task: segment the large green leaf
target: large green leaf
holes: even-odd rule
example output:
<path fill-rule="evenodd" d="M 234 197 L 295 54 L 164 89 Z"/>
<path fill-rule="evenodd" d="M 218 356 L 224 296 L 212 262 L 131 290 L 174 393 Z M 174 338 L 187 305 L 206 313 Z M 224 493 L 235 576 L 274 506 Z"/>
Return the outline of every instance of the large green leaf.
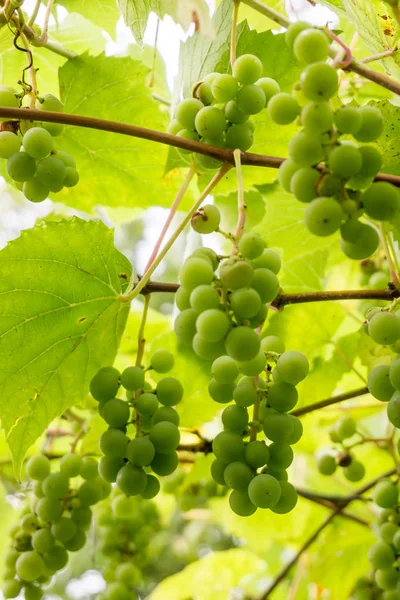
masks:
<path fill-rule="evenodd" d="M 57 3 L 65 7 L 70 12 L 76 12 L 81 14 L 96 25 L 105 30 L 113 37 L 115 36 L 115 29 L 119 16 L 116 0 L 90 0 L 57 0 Z"/>
<path fill-rule="evenodd" d="M 153 12 L 161 19 L 166 15 L 170 15 L 176 23 L 181 25 L 185 32 L 192 23 L 195 23 L 197 30 L 204 36 L 209 37 L 213 37 L 214 31 L 210 18 L 209 8 L 205 0 L 118 0 L 119 9 L 124 18 L 126 25 L 130 27 L 135 38 L 138 43 L 142 44 L 145 31 L 150 13 Z"/>
<path fill-rule="evenodd" d="M 166 206 L 171 204 L 176 190 L 176 180 L 182 177 L 173 172 L 163 178 L 163 168 L 167 154 L 167 147 L 137 138 L 117 135 L 79 127 L 67 127 L 61 139 L 62 147 L 75 157 L 81 176 L 80 185 L 62 192 L 62 199 L 69 204 L 88 210 L 99 204 L 114 206 L 137 206 L 146 207 L 153 204 Z M 143 64 L 128 57 L 119 58 L 103 56 L 91 57 L 86 54 L 66 63 L 60 70 L 60 86 L 66 112 L 115 120 L 165 131 L 168 121 L 167 115 L 151 97 L 151 89 L 146 86 L 149 71 Z"/>
<path fill-rule="evenodd" d="M 113 242 L 113 232 L 99 222 L 86 222 L 75 218 L 69 221 L 51 222 L 25 232 L 0 253 L 1 274 L 0 293 L 0 415 L 17 471 L 29 447 L 53 419 L 68 407 L 82 400 L 87 393 L 90 379 L 99 367 L 113 362 L 125 324 L 130 304 L 121 301 L 121 295 L 131 274 L 131 268 L 126 258 L 115 249 Z"/>

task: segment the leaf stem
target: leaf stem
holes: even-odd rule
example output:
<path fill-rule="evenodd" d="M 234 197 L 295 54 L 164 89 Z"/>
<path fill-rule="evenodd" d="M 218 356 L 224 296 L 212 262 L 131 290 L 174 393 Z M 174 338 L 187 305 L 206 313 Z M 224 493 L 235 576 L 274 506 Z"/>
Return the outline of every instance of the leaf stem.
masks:
<path fill-rule="evenodd" d="M 175 198 L 163 227 L 154 247 L 152 252 L 149 258 L 145 268 L 144 273 L 146 273 L 151 266 L 157 255 L 167 232 L 172 221 L 178 209 L 180 203 L 183 197 L 187 190 L 192 179 L 196 172 L 194 163 L 189 170 Z"/>
<path fill-rule="evenodd" d="M 233 71 L 233 66 L 236 60 L 236 56 L 237 34 L 237 26 L 239 11 L 240 4 L 240 0 L 238 1 L 234 1 L 233 5 L 232 24 L 231 32 L 230 55 L 230 62 L 231 68 Z"/>
<path fill-rule="evenodd" d="M 375 54 L 374 54 L 359 60 L 360 63 L 365 64 L 379 60 L 380 60 L 388 56 L 394 55 L 393 54 L 395 50 L 396 49 L 392 48 Z"/>
<path fill-rule="evenodd" d="M 144 336 L 145 328 L 151 296 L 149 295 L 144 297 L 144 304 L 141 319 L 141 321 L 138 333 L 137 353 L 135 362 L 136 366 L 141 367 L 144 353 L 145 345 L 146 340 Z M 136 418 L 135 417 L 136 429 L 136 435 L 139 435 L 141 427 L 141 417 L 139 412 L 135 408 Z M 140 390 L 135 391 L 135 401 L 140 394 Z"/>
<path fill-rule="evenodd" d="M 33 26 L 38 15 L 41 5 L 41 0 L 36 0 L 34 8 L 32 13 L 27 23 L 27 24 L 29 27 Z"/>
<path fill-rule="evenodd" d="M 231 165 L 225 164 L 218 171 L 203 191 L 199 198 L 191 208 L 185 217 L 166 243 L 165 245 L 145 274 L 139 282 L 129 289 L 124 297 L 121 297 L 126 301 L 130 301 L 138 295 L 146 286 L 149 281 L 152 274 L 159 265 L 184 229 L 189 222 L 191 218 L 203 201 L 217 184 L 231 168 Z"/>
<path fill-rule="evenodd" d="M 44 45 L 47 43 L 48 37 L 48 29 L 51 12 L 53 8 L 54 4 L 54 0 L 48 0 L 44 20 L 42 31 L 42 32 L 38 39 L 38 45 Z"/>
<path fill-rule="evenodd" d="M 148 84 L 148 87 L 152 87 L 154 86 L 155 78 L 156 62 L 157 58 L 157 48 L 159 31 L 160 23 L 160 19 L 161 18 L 157 17 L 157 21 L 156 28 L 154 43 L 153 47 L 152 66 L 150 77 Z"/>

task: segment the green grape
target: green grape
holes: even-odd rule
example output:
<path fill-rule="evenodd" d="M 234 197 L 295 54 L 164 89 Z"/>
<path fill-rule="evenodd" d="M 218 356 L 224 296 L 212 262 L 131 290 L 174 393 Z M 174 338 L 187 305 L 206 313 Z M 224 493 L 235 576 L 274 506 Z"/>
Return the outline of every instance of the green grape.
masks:
<path fill-rule="evenodd" d="M 373 500 L 379 507 L 384 508 L 391 508 L 395 506 L 398 502 L 398 490 L 397 485 L 388 480 L 384 480 L 379 482 L 375 487 L 372 494 Z"/>
<path fill-rule="evenodd" d="M 127 390 L 132 391 L 136 391 L 143 388 L 145 380 L 144 372 L 141 367 L 137 366 L 127 367 L 121 374 L 120 379 L 122 386 Z M 114 394 L 114 395 L 118 392 L 118 387 Z"/>
<path fill-rule="evenodd" d="M 346 134 L 354 134 L 360 129 L 362 121 L 362 117 L 359 108 L 346 106 L 337 111 L 335 115 L 334 119 L 336 127 L 341 133 Z"/>
<path fill-rule="evenodd" d="M 199 136 L 197 132 L 192 129 L 183 129 L 178 132 L 177 137 L 198 142 L 199 140 Z M 187 149 L 183 148 L 179 148 L 179 153 L 184 156 L 188 154 L 191 154 L 192 150 Z"/>
<path fill-rule="evenodd" d="M 113 367 L 102 367 L 92 379 L 90 385 L 90 391 L 93 397 L 98 401 L 108 400 L 115 397 L 118 391 L 120 383 L 120 374 L 118 370 Z"/>
<path fill-rule="evenodd" d="M 19 152 L 21 145 L 21 140 L 17 135 L 12 132 L 6 131 L 0 131 L 0 158 L 7 159 L 14 154 Z"/>
<path fill-rule="evenodd" d="M 52 550 L 55 544 L 54 538 L 50 530 L 46 529 L 40 529 L 32 534 L 32 545 L 33 549 L 42 554 L 48 552 Z"/>
<path fill-rule="evenodd" d="M 387 312 L 378 312 L 369 320 L 368 327 L 368 333 L 375 342 L 382 345 L 387 345 L 394 344 L 400 337 L 400 321 L 394 314 Z"/>
<path fill-rule="evenodd" d="M 66 167 L 66 175 L 63 182 L 63 186 L 68 188 L 73 187 L 75 187 L 79 182 L 79 174 L 77 170 L 71 167 Z"/>
<path fill-rule="evenodd" d="M 265 249 L 262 255 L 257 258 L 252 260 L 251 263 L 253 265 L 254 269 L 263 268 L 267 269 L 273 272 L 273 273 L 278 274 L 281 268 L 281 260 L 279 255 L 274 251 L 270 249 Z"/>
<path fill-rule="evenodd" d="M 280 86 L 276 80 L 269 77 L 262 77 L 255 83 L 263 90 L 266 100 L 266 106 L 270 99 L 274 96 L 280 92 Z"/>
<path fill-rule="evenodd" d="M 68 489 L 68 477 L 67 477 L 61 473 L 54 473 L 48 475 L 43 481 L 42 485 L 42 489 L 45 496 L 49 498 L 58 499 L 63 497 L 67 493 Z"/>
<path fill-rule="evenodd" d="M 33 127 L 26 132 L 23 137 L 23 145 L 25 152 L 35 159 L 42 159 L 49 155 L 53 147 L 53 140 L 51 134 L 42 127 Z"/>
<path fill-rule="evenodd" d="M 356 460 L 352 460 L 349 466 L 344 468 L 344 475 L 349 481 L 354 482 L 358 482 L 364 477 L 365 473 L 365 469 L 364 465 L 360 462 Z"/>
<path fill-rule="evenodd" d="M 39 161 L 37 167 L 37 178 L 53 192 L 57 192 L 62 189 L 66 176 L 66 168 L 63 162 L 54 156 L 50 156 Z"/>
<path fill-rule="evenodd" d="M 291 180 L 290 188 L 292 193 L 299 201 L 308 203 L 315 199 L 317 195 L 316 188 L 321 176 L 317 169 L 310 167 L 303 167 L 295 172 Z"/>
<path fill-rule="evenodd" d="M 234 99 L 236 96 L 239 88 L 237 80 L 232 75 L 226 74 L 218 74 L 214 79 L 211 87 L 213 95 L 218 102 L 224 103 Z"/>
<path fill-rule="evenodd" d="M 387 274 L 382 272 L 376 272 L 371 276 L 369 280 L 369 284 L 371 287 L 371 289 L 387 289 L 389 283 Z"/>
<path fill-rule="evenodd" d="M 3 597 L 6 599 L 16 598 L 20 593 L 22 587 L 22 583 L 20 581 L 13 579 L 9 579 L 11 580 L 6 580 L 3 582 L 2 589 Z"/>
<path fill-rule="evenodd" d="M 399 390 L 400 388 L 400 357 L 396 357 L 393 361 L 390 367 L 389 375 L 390 381 L 391 386 L 397 390 Z M 373 371 L 374 372 L 378 367 L 375 367 Z"/>
<path fill-rule="evenodd" d="M 335 95 L 338 89 L 338 75 L 336 69 L 324 62 L 317 62 L 307 66 L 301 75 L 300 80 L 302 90 L 305 96 L 310 100 L 318 102 L 319 101 L 325 101 Z"/>
<path fill-rule="evenodd" d="M 251 54 L 245 54 L 237 58 L 233 66 L 233 75 L 241 84 L 245 85 L 252 84 L 258 80 L 262 76 L 263 67 L 261 61 L 255 55 Z"/>
<path fill-rule="evenodd" d="M 136 398 L 135 405 L 136 409 L 139 413 L 141 415 L 145 417 L 152 417 L 156 411 L 158 407 L 158 399 L 156 395 L 152 393 L 145 392 L 141 394 Z"/>
<path fill-rule="evenodd" d="M 156 390 L 157 398 L 159 402 L 165 406 L 175 406 L 182 400 L 184 392 L 183 387 L 179 380 L 175 378 L 171 377 L 165 377 L 158 382 Z"/>
<path fill-rule="evenodd" d="M 271 508 L 277 504 L 281 495 L 281 487 L 278 481 L 270 475 L 266 474 L 261 474 L 255 476 L 249 484 L 248 489 L 249 498 L 254 505 L 260 508 Z"/>
<path fill-rule="evenodd" d="M 232 292 L 230 299 L 230 304 L 236 318 L 240 321 L 244 319 L 249 319 L 257 314 L 261 306 L 261 299 L 259 294 L 254 288 L 241 288 Z"/>
<path fill-rule="evenodd" d="M 396 428 L 400 429 L 400 396 L 397 390 L 390 400 L 387 406 L 387 415 L 389 420 Z"/>
<path fill-rule="evenodd" d="M 372 185 L 364 192 L 362 199 L 365 211 L 371 218 L 381 221 L 391 220 L 399 210 L 400 206 L 400 200 L 398 190 L 391 184 L 387 182 L 381 181 L 370 184 Z"/>
<path fill-rule="evenodd" d="M 279 354 L 285 352 L 285 346 L 283 341 L 279 337 L 271 335 L 264 337 L 261 341 L 261 348 L 265 353 L 271 352 L 275 352 Z"/>
<path fill-rule="evenodd" d="M 397 552 L 400 548 L 400 531 L 397 524 L 396 523 L 397 530 L 394 536 L 392 541 L 394 546 Z M 390 509 L 391 517 L 396 519 L 397 521 L 397 514 L 391 510 Z M 383 513 L 385 512 L 384 510 Z"/>
<path fill-rule="evenodd" d="M 141 493 L 145 490 L 147 482 L 147 476 L 145 472 L 141 468 L 128 464 L 119 471 L 117 478 L 117 485 L 124 494 L 128 496 L 136 495 Z"/>
<path fill-rule="evenodd" d="M 285 351 L 279 358 L 277 362 L 276 367 L 280 380 L 281 381 L 295 385 L 305 379 L 309 371 L 309 364 L 305 355 L 297 351 Z"/>
<path fill-rule="evenodd" d="M 380 541 L 375 544 L 369 548 L 368 553 L 368 558 L 372 565 L 376 569 L 387 569 L 391 567 L 394 560 L 394 556 L 393 551 L 389 544 Z"/>
<path fill-rule="evenodd" d="M 194 351 L 196 355 L 205 360 L 214 360 L 218 357 L 225 353 L 225 346 L 223 340 L 216 342 L 212 342 L 205 340 L 197 333 L 194 337 L 192 346 Z"/>
<path fill-rule="evenodd" d="M 130 409 L 128 404 L 120 399 L 115 398 L 107 401 L 104 405 L 101 411 L 101 415 L 108 425 L 113 428 L 118 428 L 122 427 L 126 425 L 129 419 L 130 415 Z"/>
<path fill-rule="evenodd" d="M 291 182 L 294 174 L 302 167 L 289 158 L 283 161 L 279 168 L 278 173 L 278 180 L 280 184 L 287 192 L 291 192 Z"/>
<path fill-rule="evenodd" d="M 250 286 L 254 275 L 254 269 L 247 261 L 241 260 L 236 261 L 233 259 L 228 259 L 221 265 L 220 272 L 220 278 L 222 283 L 225 288 L 233 290 L 245 287 Z"/>
<path fill-rule="evenodd" d="M 66 549 L 72 552 L 75 552 L 83 548 L 86 543 L 86 538 L 87 540 L 86 533 L 81 529 L 77 528 L 77 529 L 73 537 L 67 541 L 66 540 L 63 544 Z"/>
<path fill-rule="evenodd" d="M 220 304 L 220 296 L 218 292 L 214 287 L 207 285 L 201 285 L 196 288 L 191 292 L 190 297 L 190 304 L 193 309 L 198 313 L 204 312 L 209 309 L 217 309 Z"/>
<path fill-rule="evenodd" d="M 102 493 L 100 485 L 101 479 L 97 477 L 90 480 L 84 481 L 81 485 L 78 491 L 78 497 L 82 506 L 90 506 L 95 504 L 101 500 Z"/>
<path fill-rule="evenodd" d="M 190 299 L 191 291 L 187 290 L 182 286 L 180 286 L 177 291 L 175 295 L 175 301 L 177 308 L 181 311 L 191 308 Z M 204 286 L 205 288 L 210 289 L 210 286 Z M 199 288 L 203 288 L 203 286 L 199 286 Z"/>
<path fill-rule="evenodd" d="M 150 465 L 155 455 L 155 449 L 153 444 L 148 438 L 142 437 L 137 437 L 130 441 L 128 445 L 126 455 L 129 461 L 133 464 L 141 467 Z"/>
<path fill-rule="evenodd" d="M 242 235 L 240 239 L 238 244 L 239 250 L 244 257 L 249 260 L 258 258 L 262 255 L 265 247 L 265 243 L 262 237 L 257 234 L 248 232 Z"/>
<path fill-rule="evenodd" d="M 116 567 L 115 574 L 116 579 L 128 586 L 132 587 L 138 584 L 141 580 L 141 573 L 137 566 L 130 562 L 123 562 Z M 150 476 L 152 480 L 157 478 Z"/>
<path fill-rule="evenodd" d="M 329 476 L 333 474 L 336 470 L 337 465 L 334 457 L 332 454 L 324 452 L 320 454 L 317 458 L 317 466 L 318 470 L 321 474 L 325 476 Z"/>
<path fill-rule="evenodd" d="M 291 512 L 295 507 L 297 503 L 298 499 L 298 495 L 296 490 L 293 485 L 286 481 L 280 479 L 279 483 L 281 488 L 281 495 L 278 501 L 275 505 L 271 507 L 272 512 L 279 514 L 285 514 Z"/>
<path fill-rule="evenodd" d="M 211 369 L 212 374 L 214 378 L 217 382 L 222 383 L 228 384 L 234 382 L 238 375 L 239 371 L 237 364 L 231 357 L 227 356 L 221 356 L 216 359 L 213 363 Z"/>
<path fill-rule="evenodd" d="M 205 247 L 199 247 L 192 255 L 192 257 L 199 257 L 209 262 L 214 270 L 216 270 L 219 264 L 219 260 L 217 255 L 213 249 Z"/>
<path fill-rule="evenodd" d="M 19 557 L 16 562 L 16 571 L 19 578 L 23 580 L 28 582 L 32 582 L 36 580 L 45 573 L 45 565 L 41 556 L 35 551 L 28 551 L 22 553 Z"/>
<path fill-rule="evenodd" d="M 254 274 L 251 286 L 258 292 L 262 303 L 270 302 L 275 299 L 278 293 L 279 289 L 279 281 L 275 274 L 268 269 L 262 268 L 257 268 L 254 270 Z"/>
<path fill-rule="evenodd" d="M 393 568 L 382 570 L 377 570 L 375 574 L 375 580 L 379 588 L 383 590 L 389 590 L 395 588 L 398 582 L 399 576 L 398 571 L 392 567 Z"/>
<path fill-rule="evenodd" d="M 119 471 L 125 464 L 125 460 L 121 457 L 117 457 L 106 455 L 101 458 L 99 462 L 98 469 L 100 476 L 106 481 L 110 483 L 115 483 Z"/>
<path fill-rule="evenodd" d="M 294 41 L 293 48 L 294 53 L 298 61 L 308 63 L 314 63 L 320 61 L 324 61 L 328 58 L 329 46 L 328 36 L 323 31 L 316 29 L 310 28 L 302 31 L 297 35 Z"/>
<path fill-rule="evenodd" d="M 324 196 L 333 196 L 339 193 L 342 185 L 341 179 L 331 174 L 327 173 L 325 174 L 320 174 L 320 180 L 318 184 L 318 189 L 319 195 Z"/>
<path fill-rule="evenodd" d="M 376 140 L 383 133 L 384 127 L 384 121 L 383 116 L 379 108 L 367 105 L 361 107 L 358 109 L 361 115 L 361 127 L 353 134 L 356 139 L 361 142 L 371 142 Z"/>
<path fill-rule="evenodd" d="M 209 284 L 213 281 L 214 273 L 212 266 L 204 259 L 197 257 L 190 257 L 182 266 L 180 270 L 180 282 L 186 289 L 191 290 L 200 285 Z"/>
<path fill-rule="evenodd" d="M 73 538 L 76 533 L 77 529 L 76 523 L 70 518 L 66 517 L 61 517 L 57 522 L 53 524 L 51 528 L 51 532 L 55 539 L 60 542 L 63 543 Z"/>
<path fill-rule="evenodd" d="M 63 569 L 67 565 L 68 561 L 68 554 L 65 548 L 57 545 L 49 552 L 44 553 L 43 558 L 46 567 L 52 571 L 57 571 Z"/>
<path fill-rule="evenodd" d="M 254 386 L 253 382 L 249 383 L 238 384 L 235 388 L 233 392 L 233 398 L 236 404 L 241 407 L 248 407 L 254 404 L 257 399 L 257 392 Z"/>
<path fill-rule="evenodd" d="M 19 100 L 16 96 L 16 91 L 11 88 L 4 86 L 0 86 L 0 106 L 4 107 L 19 108 Z M 10 120 L 7 118 L 1 118 L 0 121 L 5 121 Z"/>
<path fill-rule="evenodd" d="M 239 362 L 238 365 L 241 372 L 245 375 L 254 377 L 262 373 L 266 366 L 266 360 L 265 353 L 260 350 L 256 357 L 249 361 Z"/>
<path fill-rule="evenodd" d="M 204 81 L 199 84 L 201 85 L 196 86 L 195 94 L 198 99 L 206 106 L 212 104 L 215 100 L 215 99 L 212 93 L 212 86 L 208 81 Z"/>
<path fill-rule="evenodd" d="M 194 98 L 188 98 L 179 103 L 176 108 L 175 117 L 177 121 L 181 124 L 183 128 L 191 130 L 194 129 L 196 116 L 203 107 L 203 103 L 199 100 Z"/>
<path fill-rule="evenodd" d="M 36 169 L 36 162 L 30 155 L 25 152 L 17 152 L 9 157 L 6 164 L 6 169 L 9 176 L 15 181 L 20 182 L 24 182 L 30 179 L 35 175 Z"/>
<path fill-rule="evenodd" d="M 228 122 L 234 124 L 244 124 L 249 119 L 249 115 L 245 114 L 237 105 L 236 101 L 232 100 L 225 105 L 225 117 Z"/>
<path fill-rule="evenodd" d="M 224 472 L 228 464 L 218 459 L 215 459 L 211 465 L 211 470 L 210 468 L 211 475 L 213 479 L 217 484 L 225 486 Z"/>
<path fill-rule="evenodd" d="M 297 21 L 290 24 L 287 29 L 285 33 L 285 40 L 287 44 L 290 48 L 293 48 L 294 43 L 296 39 L 301 32 L 305 30 L 309 30 L 312 26 L 310 23 L 303 21 Z"/>
<path fill-rule="evenodd" d="M 175 471 L 179 463 L 179 458 L 177 452 L 173 452 L 163 453 L 156 453 L 155 457 L 152 462 L 151 465 L 153 472 L 160 476 L 165 476 L 169 475 Z"/>
<path fill-rule="evenodd" d="M 300 112 L 300 107 L 296 99 L 289 93 L 280 92 L 271 97 L 268 103 L 268 113 L 271 119 L 276 123 L 282 125 L 286 125 L 293 122 L 296 119 Z"/>
<path fill-rule="evenodd" d="M 42 99 L 37 99 L 36 103 L 36 107 L 38 110 L 42 110 L 58 112 L 63 112 L 64 106 L 62 102 L 58 98 L 51 94 L 45 94 Z M 53 123 L 47 123 L 43 122 L 41 126 L 46 130 L 53 136 L 58 136 L 62 132 L 63 128 L 63 124 Z"/>
<path fill-rule="evenodd" d="M 286 443 L 273 442 L 269 447 L 270 455 L 270 461 L 268 465 L 276 469 L 287 469 L 292 463 L 294 458 L 294 454 L 292 449 L 290 445 Z"/>
<path fill-rule="evenodd" d="M 167 453 L 176 449 L 179 444 L 180 438 L 179 428 L 171 422 L 166 421 L 157 423 L 151 427 L 149 437 L 157 453 Z"/>
<path fill-rule="evenodd" d="M 287 443 L 291 443 L 291 439 L 294 432 L 294 424 L 291 420 L 289 415 L 275 411 L 270 408 L 268 413 L 264 419 L 263 424 L 263 430 L 268 439 L 274 442 Z"/>
<path fill-rule="evenodd" d="M 226 133 L 226 144 L 227 148 L 235 149 L 239 149 L 242 151 L 246 151 L 252 146 L 253 142 L 253 132 L 249 126 L 247 122 L 243 124 L 234 124 L 229 127 Z"/>
<path fill-rule="evenodd" d="M 266 305 L 262 304 L 259 311 L 258 311 L 256 315 L 249 320 L 249 324 L 252 329 L 256 329 L 262 325 L 265 321 L 267 317 L 268 313 L 268 309 Z"/>
<path fill-rule="evenodd" d="M 244 453 L 244 459 L 247 464 L 254 469 L 257 469 L 264 466 L 268 463 L 270 455 L 269 448 L 263 441 L 251 441 L 245 446 Z"/>
<path fill-rule="evenodd" d="M 203 108 L 196 114 L 195 123 L 195 128 L 199 135 L 203 137 L 219 139 L 218 138 L 222 135 L 226 128 L 226 122 L 224 114 L 221 110 L 213 106 L 208 106 Z"/>
<path fill-rule="evenodd" d="M 105 432 L 101 435 L 99 442 L 100 448 L 103 453 L 107 455 L 119 457 L 124 457 L 129 440 L 127 436 L 121 431 L 117 429 L 110 428 Z"/>
<path fill-rule="evenodd" d="M 218 208 L 214 205 L 207 204 L 198 209 L 194 214 L 191 219 L 191 225 L 194 230 L 199 233 L 204 234 L 208 234 L 213 232 L 217 230 L 219 226 L 221 217 L 220 213 Z"/>
<path fill-rule="evenodd" d="M 241 490 L 246 491 L 250 483 L 254 476 L 252 469 L 245 463 L 240 461 L 236 461 L 227 465 L 224 472 L 224 476 L 225 484 L 232 489 Z"/>
<path fill-rule="evenodd" d="M 161 406 L 156 410 L 152 416 L 151 424 L 154 425 L 159 422 L 164 421 L 168 421 L 179 427 L 180 420 L 178 412 L 171 407 Z"/>
<path fill-rule="evenodd" d="M 147 475 L 147 481 L 146 486 L 144 490 L 141 494 L 142 498 L 147 499 L 151 499 L 158 495 L 158 494 L 160 490 L 160 483 L 158 479 L 152 475 L 150 474 L 151 475 Z"/>
<path fill-rule="evenodd" d="M 29 458 L 26 464 L 26 473 L 30 479 L 42 481 L 49 475 L 50 471 L 50 463 L 49 459 L 45 456 L 41 455 L 37 455 Z"/>
<path fill-rule="evenodd" d="M 361 260 L 369 257 L 376 251 L 379 245 L 379 236 L 376 230 L 371 226 L 363 223 L 357 222 L 357 228 L 356 237 L 351 240 L 341 239 L 341 247 L 345 255 L 354 260 Z M 342 229 L 342 237 L 343 235 L 343 227 Z"/>
<path fill-rule="evenodd" d="M 379 528 L 379 535 L 382 540 L 387 543 L 392 544 L 395 535 L 399 530 L 398 525 L 392 522 L 384 522 Z"/>
<path fill-rule="evenodd" d="M 24 589 L 24 596 L 25 600 L 40 600 L 43 596 L 43 590 L 39 587 L 38 587 L 31 585 L 26 585 Z M 49 581 L 49 578 L 47 578 L 47 581 Z M 47 576 L 42 576 L 45 577 Z"/>
<path fill-rule="evenodd" d="M 268 391 L 268 404 L 278 412 L 286 412 L 292 410 L 298 402 L 298 393 L 294 385 L 283 381 L 279 381 L 272 384 Z"/>
<path fill-rule="evenodd" d="M 182 130 L 182 126 L 178 121 L 174 119 L 169 124 L 166 130 L 167 133 L 171 135 L 176 135 Z"/>
<path fill-rule="evenodd" d="M 392 396 L 395 390 L 390 378 L 391 367 L 387 365 L 377 365 L 370 373 L 368 377 L 368 388 L 371 394 L 377 399 L 384 402 L 388 402 Z"/>
<path fill-rule="evenodd" d="M 53 522 L 57 520 L 61 516 L 62 510 L 61 504 L 59 500 L 52 498 L 46 497 L 38 500 L 35 508 L 35 512 L 42 521 L 49 522 Z"/>
<path fill-rule="evenodd" d="M 175 360 L 173 354 L 169 351 L 160 349 L 154 352 L 151 357 L 150 361 L 150 365 L 153 370 L 159 373 L 165 373 L 171 370 L 175 364 Z"/>
<path fill-rule="evenodd" d="M 34 515 L 30 513 L 28 513 L 22 517 L 20 524 L 21 531 L 26 534 L 31 535 L 39 528 L 38 521 L 37 517 Z"/>
<path fill-rule="evenodd" d="M 259 337 L 255 331 L 246 327 L 240 326 L 231 330 L 228 334 L 225 340 L 225 345 L 228 355 L 234 359 L 240 361 L 246 361 L 255 358 L 259 351 L 260 347 L 260 342 Z"/>
<path fill-rule="evenodd" d="M 259 113 L 265 106 L 266 102 L 266 98 L 264 92 L 261 87 L 255 84 L 249 85 L 243 85 L 239 90 L 236 97 L 236 103 L 238 107 L 244 114 L 249 115 L 253 115 Z"/>
<path fill-rule="evenodd" d="M 234 404 L 224 409 L 221 416 L 224 427 L 229 430 L 241 434 L 245 433 L 247 429 L 249 421 L 249 418 L 247 410 Z"/>
<path fill-rule="evenodd" d="M 339 228 L 344 215 L 340 204 L 332 198 L 326 197 L 320 197 L 308 204 L 304 214 L 305 223 L 310 232 L 318 236 L 323 237 L 329 236 L 336 232 Z"/>
<path fill-rule="evenodd" d="M 114 581 L 109 584 L 107 588 L 107 600 L 137 600 L 137 596 L 135 592 L 133 592 L 127 588 L 124 584 Z"/>
<path fill-rule="evenodd" d="M 181 312 L 177 317 L 174 323 L 174 330 L 177 337 L 180 342 L 187 344 L 191 343 L 196 333 L 196 322 L 198 317 L 198 313 L 192 309 L 186 309 Z"/>
<path fill-rule="evenodd" d="M 335 430 L 339 441 L 343 441 L 345 439 L 352 437 L 356 432 L 356 424 L 354 420 L 350 417 L 344 417 L 337 422 L 335 426 Z"/>
<path fill-rule="evenodd" d="M 227 333 L 230 327 L 230 323 L 227 314 L 218 309 L 208 309 L 199 315 L 196 322 L 196 329 L 200 336 L 205 340 L 211 342 L 217 342 L 223 339 Z"/>
<path fill-rule="evenodd" d="M 357 146 L 349 143 L 343 143 L 342 145 L 338 146 L 332 151 L 330 152 L 328 160 L 328 165 L 332 173 L 343 179 L 346 179 L 356 174 L 360 171 L 362 164 L 362 156 Z"/>
<path fill-rule="evenodd" d="M 332 109 L 328 102 L 310 102 L 305 105 L 301 113 L 301 121 L 303 126 L 312 133 L 317 134 L 326 132 L 330 130 L 332 126 L 334 117 Z"/>
<path fill-rule="evenodd" d="M 224 404 L 229 402 L 233 399 L 234 383 L 221 383 L 212 378 L 209 382 L 208 386 L 208 390 L 209 394 L 213 400 L 219 403 Z"/>
<path fill-rule="evenodd" d="M 223 431 L 215 437 L 212 444 L 212 448 L 216 458 L 227 464 L 238 461 L 241 461 L 243 457 L 244 445 L 242 438 L 239 434 L 229 431 Z"/>
<path fill-rule="evenodd" d="M 307 167 L 317 164 L 323 157 L 323 150 L 318 137 L 315 136 L 307 131 L 303 130 L 294 136 L 289 143 L 288 152 L 291 159 L 300 166 Z"/>
<path fill-rule="evenodd" d="M 249 516 L 253 514 L 258 509 L 252 502 L 249 497 L 247 490 L 233 490 L 229 497 L 229 503 L 231 508 L 234 513 L 240 516 Z"/>
<path fill-rule="evenodd" d="M 202 168 L 207 169 L 217 169 L 222 165 L 221 161 L 217 159 L 210 156 L 204 155 L 197 153 L 196 156 L 197 161 Z M 212 146 L 216 146 L 221 148 L 225 148 L 225 144 L 222 139 L 202 138 L 201 142 Z"/>

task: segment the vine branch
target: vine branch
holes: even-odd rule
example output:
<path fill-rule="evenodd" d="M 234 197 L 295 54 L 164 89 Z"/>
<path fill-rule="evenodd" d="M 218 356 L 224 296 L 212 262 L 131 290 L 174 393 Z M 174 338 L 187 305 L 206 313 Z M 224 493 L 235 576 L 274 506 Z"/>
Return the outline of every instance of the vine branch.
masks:
<path fill-rule="evenodd" d="M 15 120 L 30 120 L 57 123 L 115 133 L 143 139 L 178 148 L 184 149 L 217 159 L 231 165 L 235 164 L 233 150 L 222 148 L 172 135 L 167 133 L 125 123 L 80 115 L 22 108 L 0 107 L 0 118 Z M 254 166 L 277 169 L 285 159 L 281 157 L 245 152 L 241 152 L 241 164 L 245 166 Z M 400 188 L 400 176 L 383 173 L 378 173 L 375 179 L 379 181 L 386 181 Z"/>
<path fill-rule="evenodd" d="M 369 393 L 368 387 L 367 386 L 354 390 L 328 398 L 300 408 L 292 411 L 290 414 L 297 416 L 304 416 L 304 415 L 326 407 L 332 405 L 354 398 L 359 397 L 365 395 Z"/>

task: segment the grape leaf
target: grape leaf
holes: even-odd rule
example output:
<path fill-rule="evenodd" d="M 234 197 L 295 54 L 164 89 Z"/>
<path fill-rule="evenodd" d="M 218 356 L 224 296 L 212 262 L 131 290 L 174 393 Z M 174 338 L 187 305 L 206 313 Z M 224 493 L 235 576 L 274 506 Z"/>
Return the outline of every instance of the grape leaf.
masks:
<path fill-rule="evenodd" d="M 93 0 L 57 0 L 57 3 L 63 6 L 71 13 L 79 13 L 91 21 L 100 28 L 105 30 L 113 37 L 115 37 L 115 30 L 119 15 L 115 0 L 96 0 L 94 3 Z"/>
<path fill-rule="evenodd" d="M 166 15 L 170 16 L 186 31 L 193 22 L 196 26 L 196 30 L 200 32 L 203 36 L 210 37 L 214 37 L 214 29 L 211 23 L 210 15 L 208 6 L 205 0 L 118 0 L 118 5 L 121 13 L 127 26 L 131 28 L 133 34 L 136 40 L 139 44 L 143 44 L 143 39 L 149 16 L 151 12 L 155 13 L 161 19 Z"/>
<path fill-rule="evenodd" d="M 90 379 L 100 366 L 113 363 L 129 310 L 129 304 L 119 300 L 130 277 L 131 267 L 126 258 L 114 248 L 113 233 L 100 222 L 88 222 L 75 218 L 69 221 L 51 222 L 27 231 L 0 252 L 1 276 L 0 286 L 0 415 L 17 473 L 27 450 L 51 421 L 68 407 L 82 400 L 87 393 Z"/>

